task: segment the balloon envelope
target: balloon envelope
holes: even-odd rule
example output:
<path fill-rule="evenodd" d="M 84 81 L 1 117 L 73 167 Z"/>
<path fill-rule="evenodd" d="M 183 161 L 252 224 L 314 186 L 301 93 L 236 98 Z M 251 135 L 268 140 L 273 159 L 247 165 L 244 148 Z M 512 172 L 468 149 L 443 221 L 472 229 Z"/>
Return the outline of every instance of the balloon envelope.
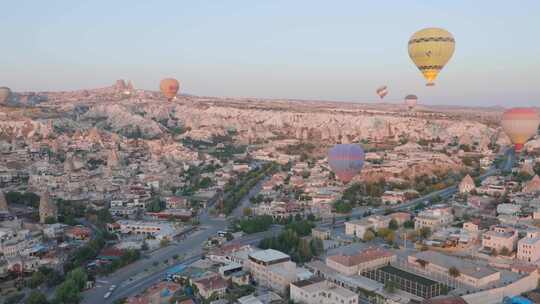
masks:
<path fill-rule="evenodd" d="M 426 80 L 428 81 L 426 85 L 430 86 L 434 85 L 434 81 L 440 72 L 452 57 L 455 49 L 455 40 L 451 33 L 441 28 L 425 28 L 413 34 L 408 43 L 408 50 L 410 58 L 421 72 Z"/>
<path fill-rule="evenodd" d="M 170 78 L 166 78 L 160 81 L 160 89 L 164 96 L 168 98 L 168 100 L 172 100 L 176 95 L 179 89 L 179 83 L 176 79 Z"/>
<path fill-rule="evenodd" d="M 379 87 L 376 91 L 377 95 L 382 99 L 388 94 L 388 90 L 387 86 L 381 86 L 383 87 Z"/>
<path fill-rule="evenodd" d="M 11 94 L 11 90 L 9 88 L 5 87 L 0 87 L 0 103 L 5 103 L 7 101 Z"/>
<path fill-rule="evenodd" d="M 410 111 L 416 107 L 418 101 L 418 97 L 415 95 L 414 95 L 411 94 L 406 96 L 404 101 Z"/>
<path fill-rule="evenodd" d="M 365 154 L 363 149 L 360 145 L 354 144 L 338 144 L 329 150 L 328 155 L 329 166 L 335 174 L 343 183 L 347 183 L 353 179 L 361 170 L 364 164 L 364 158 Z"/>
<path fill-rule="evenodd" d="M 513 143 L 514 143 L 516 152 L 519 152 L 525 143 L 532 137 L 537 134 L 540 121 L 540 117 L 537 111 L 533 108 L 512 108 L 512 109 L 505 111 L 502 116 L 501 123 L 503 129 Z"/>

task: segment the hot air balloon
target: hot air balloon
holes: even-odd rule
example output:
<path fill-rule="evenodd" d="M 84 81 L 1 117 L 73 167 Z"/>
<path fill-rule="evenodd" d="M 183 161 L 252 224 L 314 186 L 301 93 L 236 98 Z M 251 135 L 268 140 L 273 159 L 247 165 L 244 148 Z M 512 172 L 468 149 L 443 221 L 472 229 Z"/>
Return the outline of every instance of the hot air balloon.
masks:
<path fill-rule="evenodd" d="M 376 91 L 377 95 L 382 99 L 388 94 L 388 90 L 387 86 L 383 86 L 379 87 Z"/>
<path fill-rule="evenodd" d="M 440 72 L 452 57 L 455 49 L 455 40 L 451 33 L 441 28 L 425 28 L 413 34 L 408 43 L 408 48 L 409 56 L 417 67 L 422 73 L 427 82 L 426 86 L 433 86 L 435 80 Z"/>
<path fill-rule="evenodd" d="M 9 98 L 11 94 L 11 90 L 9 88 L 5 87 L 0 87 L 0 103 L 6 103 Z"/>
<path fill-rule="evenodd" d="M 166 78 L 160 81 L 160 89 L 164 96 L 168 98 L 169 102 L 170 101 L 177 96 L 176 95 L 179 89 L 179 83 L 176 79 L 172 78 Z"/>
<path fill-rule="evenodd" d="M 533 108 L 512 108 L 512 109 L 505 111 L 502 116 L 501 124 L 504 131 L 515 145 L 516 152 L 520 151 L 525 143 L 538 132 L 538 127 L 540 123 L 540 117 L 537 111 Z"/>
<path fill-rule="evenodd" d="M 405 97 L 404 101 L 407 106 L 409 110 L 413 110 L 416 106 L 418 101 L 418 97 L 415 95 L 410 94 Z"/>
<path fill-rule="evenodd" d="M 361 146 L 356 144 L 338 144 L 329 150 L 328 155 L 328 160 L 330 167 L 337 177 L 345 184 L 351 181 L 361 170 L 363 166 L 365 153 Z"/>

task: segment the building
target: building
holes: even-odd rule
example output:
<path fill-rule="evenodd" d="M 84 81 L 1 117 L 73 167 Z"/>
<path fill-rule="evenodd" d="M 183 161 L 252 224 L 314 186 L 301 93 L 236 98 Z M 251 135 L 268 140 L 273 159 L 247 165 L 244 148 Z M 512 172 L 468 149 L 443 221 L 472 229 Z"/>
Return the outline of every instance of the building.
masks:
<path fill-rule="evenodd" d="M 261 286 L 267 287 L 281 293 L 285 292 L 291 283 L 301 279 L 307 279 L 310 275 L 303 271 L 297 268 L 295 263 L 291 261 L 289 256 L 279 251 L 271 249 L 259 251 L 250 254 L 248 260 L 247 267 L 252 274 L 254 280 Z"/>
<path fill-rule="evenodd" d="M 502 204 L 497 205 L 497 212 L 498 214 L 511 215 L 517 215 L 521 210 L 521 206 L 517 204 L 502 203 Z"/>
<path fill-rule="evenodd" d="M 290 299 L 296 303 L 307 304 L 354 304 L 358 303 L 359 299 L 357 294 L 347 289 L 332 284 L 321 278 L 313 278 L 311 279 L 290 283 Z"/>
<path fill-rule="evenodd" d="M 123 220 L 119 220 L 116 225 L 108 225 L 110 232 L 119 232 L 122 234 L 132 234 L 149 235 L 154 237 L 159 240 L 165 239 L 170 240 L 177 234 L 177 230 L 173 227 L 171 223 L 167 222 L 155 221 L 145 221 Z"/>
<path fill-rule="evenodd" d="M 454 218 L 452 212 L 451 208 L 447 207 L 436 207 L 434 208 L 425 210 L 419 213 L 419 214 L 415 219 L 415 230 L 417 230 L 425 227 L 429 228 L 434 231 L 442 227 L 446 227 L 452 223 Z"/>
<path fill-rule="evenodd" d="M 319 227 L 312 229 L 312 237 L 315 238 L 322 240 L 329 240 L 331 237 L 331 229 Z"/>
<path fill-rule="evenodd" d="M 467 194 L 474 190 L 476 186 L 474 181 L 470 175 L 466 175 L 462 180 L 459 185 L 458 187 L 459 191 L 459 193 L 463 194 Z"/>
<path fill-rule="evenodd" d="M 518 232 L 513 228 L 508 226 L 500 225 L 492 225 L 490 229 L 483 234 L 482 239 L 482 245 L 485 250 L 496 250 L 499 254 L 505 247 L 509 252 L 513 252 L 516 248 L 518 239 Z"/>
<path fill-rule="evenodd" d="M 392 204 L 390 205 L 400 204 L 406 201 L 407 200 L 406 193 L 403 191 L 385 191 L 381 197 L 382 202 L 386 204 Z"/>
<path fill-rule="evenodd" d="M 527 231 L 527 235 L 519 241 L 518 240 L 517 259 L 532 263 L 537 262 L 540 258 L 540 231 L 536 230 Z"/>
<path fill-rule="evenodd" d="M 48 192 L 45 192 L 41 195 L 40 200 L 39 209 L 40 223 L 45 223 L 47 219 L 51 219 L 55 221 L 57 220 L 57 208 L 54 202 L 50 200 L 50 196 Z"/>
<path fill-rule="evenodd" d="M 213 296 L 218 298 L 222 298 L 226 293 L 227 283 L 224 279 L 217 275 L 212 275 L 214 276 L 204 277 L 196 280 L 192 280 L 192 284 L 197 287 L 198 291 L 202 298 L 207 299 Z"/>
<path fill-rule="evenodd" d="M 430 251 L 422 251 L 409 256 L 408 261 L 409 263 L 423 268 L 428 273 L 432 273 L 450 277 L 449 270 L 453 268 L 457 269 L 459 273 L 454 279 L 462 284 L 476 288 L 484 288 L 493 283 L 499 282 L 501 276 L 499 272 L 491 268 L 475 263 L 453 257 L 429 250 Z"/>
<path fill-rule="evenodd" d="M 396 261 L 396 256 L 394 252 L 382 248 L 374 247 L 370 247 L 359 252 L 355 255 L 344 255 L 340 254 L 327 257 L 326 262 L 327 266 L 345 275 L 354 275 L 361 274 L 363 271 L 380 267 Z"/>
<path fill-rule="evenodd" d="M 361 238 L 363 238 L 366 232 L 370 229 L 375 230 L 375 231 L 381 228 L 388 228 L 390 222 L 392 217 L 386 216 L 374 215 L 369 217 L 357 220 L 350 221 L 345 223 L 345 233 L 348 235 L 352 235 Z"/>

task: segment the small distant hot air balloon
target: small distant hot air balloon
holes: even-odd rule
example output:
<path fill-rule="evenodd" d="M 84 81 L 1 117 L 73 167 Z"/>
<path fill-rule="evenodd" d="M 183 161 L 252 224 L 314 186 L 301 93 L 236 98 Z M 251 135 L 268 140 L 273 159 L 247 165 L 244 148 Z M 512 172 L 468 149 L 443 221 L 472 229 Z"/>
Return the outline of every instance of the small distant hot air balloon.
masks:
<path fill-rule="evenodd" d="M 405 97 L 404 101 L 407 106 L 410 112 L 412 110 L 416 107 L 418 101 L 418 97 L 415 95 L 410 94 Z"/>
<path fill-rule="evenodd" d="M 501 124 L 504 131 L 515 145 L 516 152 L 520 151 L 525 143 L 532 137 L 537 134 L 540 121 L 540 117 L 537 111 L 533 108 L 513 108 L 506 111 L 502 114 Z"/>
<path fill-rule="evenodd" d="M 425 28 L 413 34 L 408 43 L 408 48 L 409 56 L 428 82 L 427 82 L 426 86 L 433 86 L 435 80 L 440 72 L 452 57 L 455 49 L 455 40 L 451 33 L 441 28 Z"/>
<path fill-rule="evenodd" d="M 379 87 L 376 91 L 377 95 L 379 96 L 381 100 L 388 94 L 388 90 L 387 86 L 383 86 Z"/>
<path fill-rule="evenodd" d="M 0 103 L 6 103 L 9 98 L 11 95 L 11 90 L 9 88 L 5 87 L 0 87 Z"/>
<path fill-rule="evenodd" d="M 354 144 L 338 144 L 329 150 L 328 157 L 329 166 L 338 178 L 345 184 L 351 181 L 361 170 L 364 164 L 364 160 L 365 154 L 363 149 L 360 145 Z"/>
<path fill-rule="evenodd" d="M 179 83 L 176 79 L 172 78 L 166 78 L 160 81 L 160 89 L 164 96 L 168 98 L 169 101 L 173 100 L 176 96 L 179 89 Z"/>

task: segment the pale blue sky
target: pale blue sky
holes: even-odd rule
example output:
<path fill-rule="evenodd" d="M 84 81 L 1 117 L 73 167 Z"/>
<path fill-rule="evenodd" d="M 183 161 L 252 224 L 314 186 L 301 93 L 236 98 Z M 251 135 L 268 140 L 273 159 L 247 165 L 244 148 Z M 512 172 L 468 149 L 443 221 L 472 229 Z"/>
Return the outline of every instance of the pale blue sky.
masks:
<path fill-rule="evenodd" d="M 119 78 L 131 79 L 137 87 L 156 90 L 161 76 L 174 76 L 180 80 L 183 92 L 197 95 L 317 99 L 376 102 L 374 88 L 385 83 L 391 88 L 387 100 L 396 102 L 409 93 L 417 94 L 422 102 L 429 104 L 494 105 L 540 105 L 540 1 L 466 0 L 439 1 L 401 0 L 352 0 L 348 1 L 308 0 L 228 0 L 152 1 L 94 0 L 90 1 L 18 0 L 4 2 L 0 11 L 0 33 L 2 40 L 0 63 L 0 83 L 16 90 L 65 90 L 106 86 Z M 423 78 L 407 56 L 407 40 L 413 32 L 427 26 L 444 27 L 456 37 L 456 52 L 433 88 L 425 88 Z"/>

